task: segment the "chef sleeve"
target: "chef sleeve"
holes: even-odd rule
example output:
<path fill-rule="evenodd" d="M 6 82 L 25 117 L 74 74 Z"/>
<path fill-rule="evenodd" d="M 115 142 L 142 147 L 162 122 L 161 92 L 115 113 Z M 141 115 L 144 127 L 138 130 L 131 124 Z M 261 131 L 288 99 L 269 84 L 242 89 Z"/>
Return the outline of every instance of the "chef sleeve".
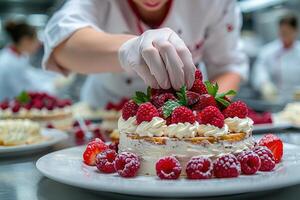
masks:
<path fill-rule="evenodd" d="M 263 85 L 269 82 L 271 82 L 270 79 L 270 77 L 267 69 L 268 67 L 268 57 L 264 51 L 260 52 L 258 57 L 253 66 L 251 77 L 251 81 L 252 85 L 256 90 L 260 91 Z M 265 50 L 265 48 L 262 49 Z"/>
<path fill-rule="evenodd" d="M 206 66 L 207 70 L 208 78 L 213 79 L 222 74 L 228 72 L 235 72 L 241 75 L 242 79 L 247 81 L 248 77 L 248 72 L 249 68 L 248 64 L 248 60 L 245 54 L 242 52 L 240 42 L 239 44 L 240 30 L 242 22 L 240 11 L 236 5 L 235 1 L 226 1 L 229 3 L 225 3 L 225 7 L 221 10 L 219 14 L 213 13 L 219 17 L 213 17 L 209 18 L 212 19 L 206 33 L 205 44 L 204 42 L 203 60 Z"/>
<path fill-rule="evenodd" d="M 86 27 L 91 27 L 101 32 L 100 26 L 102 22 L 100 20 L 104 18 L 100 16 L 106 16 L 108 9 L 108 4 L 106 1 L 90 0 L 68 0 L 65 4 L 59 11 L 54 14 L 48 23 L 45 29 L 44 43 L 44 47 L 45 51 L 43 59 L 43 68 L 65 73 L 55 60 L 52 55 L 54 49 L 62 42 L 68 38 L 77 30 Z"/>

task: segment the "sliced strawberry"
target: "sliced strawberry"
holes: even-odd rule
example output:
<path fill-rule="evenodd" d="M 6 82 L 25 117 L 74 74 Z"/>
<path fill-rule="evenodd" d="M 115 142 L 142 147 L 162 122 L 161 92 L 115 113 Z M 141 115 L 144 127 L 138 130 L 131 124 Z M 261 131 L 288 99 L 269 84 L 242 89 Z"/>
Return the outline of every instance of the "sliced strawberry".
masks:
<path fill-rule="evenodd" d="M 271 150 L 274 156 L 276 164 L 277 162 L 278 164 L 281 160 L 283 155 L 283 143 L 281 139 L 275 135 L 271 134 L 267 134 L 258 142 L 259 146 L 264 146 Z"/>
<path fill-rule="evenodd" d="M 95 166 L 96 162 L 95 164 L 97 154 L 98 154 L 107 149 L 108 149 L 108 147 L 101 139 L 97 138 L 96 139 L 88 143 L 88 144 L 85 151 L 84 150 L 83 157 L 84 163 L 91 166 Z"/>

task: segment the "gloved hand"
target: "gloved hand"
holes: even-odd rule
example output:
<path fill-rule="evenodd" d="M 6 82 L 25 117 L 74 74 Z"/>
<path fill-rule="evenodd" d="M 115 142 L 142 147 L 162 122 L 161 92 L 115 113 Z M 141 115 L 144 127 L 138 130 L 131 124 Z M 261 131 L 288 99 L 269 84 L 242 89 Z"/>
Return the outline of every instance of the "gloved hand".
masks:
<path fill-rule="evenodd" d="M 121 66 L 128 72 L 135 72 L 143 79 L 145 83 L 153 88 L 158 88 L 167 89 L 171 87 L 177 90 L 179 90 L 185 83 L 189 89 L 192 87 L 194 80 L 194 76 L 196 68 L 193 62 L 191 53 L 190 52 L 184 43 L 175 32 L 168 28 L 164 28 L 160 29 L 146 31 L 142 35 L 129 40 L 122 45 L 119 50 L 119 58 Z"/>

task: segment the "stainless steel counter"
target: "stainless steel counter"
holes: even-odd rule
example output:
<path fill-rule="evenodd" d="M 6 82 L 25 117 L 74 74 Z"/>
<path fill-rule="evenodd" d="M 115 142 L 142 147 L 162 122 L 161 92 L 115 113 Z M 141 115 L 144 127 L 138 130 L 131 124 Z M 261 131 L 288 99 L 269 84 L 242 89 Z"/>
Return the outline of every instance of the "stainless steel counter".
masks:
<path fill-rule="evenodd" d="M 127 196 L 118 194 L 106 193 L 96 193 L 92 191 L 85 190 L 59 183 L 42 176 L 36 168 L 35 163 L 38 158 L 52 151 L 58 150 L 73 145 L 73 141 L 68 141 L 58 145 L 53 148 L 37 154 L 20 156 L 21 157 L 6 158 L 0 157 L 0 200 L 61 200 L 59 199 L 68 200 L 90 200 L 113 199 L 132 199 L 136 200 L 141 199 L 152 199 L 154 198 L 146 197 Z M 300 184 L 295 186 L 282 189 L 264 192 L 222 197 L 214 198 L 208 198 L 211 199 L 252 199 L 277 200 L 281 199 L 298 200 L 300 195 Z M 285 133 L 283 139 L 287 142 L 296 144 L 300 144 L 300 133 Z"/>

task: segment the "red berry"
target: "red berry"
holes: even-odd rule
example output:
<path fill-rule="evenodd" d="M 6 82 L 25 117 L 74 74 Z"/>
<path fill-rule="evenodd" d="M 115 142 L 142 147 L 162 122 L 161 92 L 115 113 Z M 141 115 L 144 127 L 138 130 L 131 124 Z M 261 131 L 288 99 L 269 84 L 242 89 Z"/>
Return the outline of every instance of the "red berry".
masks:
<path fill-rule="evenodd" d="M 178 107 L 173 111 L 173 112 L 171 116 L 171 121 L 173 124 L 182 123 L 188 122 L 189 123 L 193 124 L 196 120 L 196 119 L 192 111 L 186 107 L 182 106 Z"/>
<path fill-rule="evenodd" d="M 258 145 L 260 146 L 264 146 L 268 148 L 268 149 L 272 151 L 276 164 L 277 162 L 278 164 L 281 160 L 283 155 L 283 143 L 281 139 L 275 135 L 271 134 L 267 134 L 259 141 Z"/>
<path fill-rule="evenodd" d="M 33 101 L 33 107 L 40 110 L 41 109 L 42 109 L 44 105 L 43 104 L 42 100 L 37 99 Z"/>
<path fill-rule="evenodd" d="M 158 117 L 159 115 L 159 113 L 155 106 L 154 106 L 149 102 L 145 103 L 144 103 L 139 106 L 136 116 L 137 123 L 139 124 L 143 122 L 144 121 L 149 122 L 151 121 L 153 117 Z"/>
<path fill-rule="evenodd" d="M 202 157 L 198 156 L 200 157 L 194 157 L 187 163 L 186 172 L 188 178 L 191 179 L 208 179 L 212 177 L 213 167 L 212 161 L 208 158 Z"/>
<path fill-rule="evenodd" d="M 115 162 L 115 168 L 118 174 L 123 177 L 127 178 L 136 176 L 138 171 L 140 167 L 140 162 L 138 156 L 132 153 L 126 152 L 122 152 L 116 157 Z"/>
<path fill-rule="evenodd" d="M 197 69 L 195 72 L 195 79 L 198 79 L 202 81 L 203 80 L 202 71 L 201 73 L 200 69 Z"/>
<path fill-rule="evenodd" d="M 94 138 L 98 138 L 105 142 L 105 137 L 104 139 L 103 134 L 100 129 L 101 128 L 95 128 L 92 130 L 93 136 Z"/>
<path fill-rule="evenodd" d="M 9 106 L 9 102 L 8 101 L 4 101 L 0 103 L 0 108 L 3 110 L 7 109 Z"/>
<path fill-rule="evenodd" d="M 242 118 L 246 118 L 248 114 L 248 110 L 247 106 L 244 102 L 240 101 L 236 101 L 228 106 L 223 112 L 225 118 L 231 118 L 235 117 Z"/>
<path fill-rule="evenodd" d="M 240 173 L 240 164 L 235 156 L 231 154 L 227 154 L 218 158 L 214 163 L 213 172 L 214 170 L 214 175 L 218 178 L 225 178 L 238 177 Z"/>
<path fill-rule="evenodd" d="M 77 131 L 76 129 L 75 135 L 76 139 L 83 139 L 85 136 L 85 134 L 83 130 L 79 129 Z"/>
<path fill-rule="evenodd" d="M 190 90 L 190 91 L 195 92 L 199 94 L 206 94 L 208 93 L 206 87 L 203 82 L 199 79 L 195 79 L 195 81 L 191 89 Z"/>
<path fill-rule="evenodd" d="M 261 161 L 258 155 L 252 151 L 250 150 L 246 151 L 244 151 L 237 156 L 239 163 L 240 161 L 241 169 L 242 173 L 247 175 L 251 175 L 256 173 L 259 169 L 261 165 Z"/>
<path fill-rule="evenodd" d="M 167 89 L 166 90 L 162 89 L 157 89 L 151 88 L 151 97 L 162 94 L 166 93 L 170 93 L 174 94 L 175 92 L 173 88 Z"/>
<path fill-rule="evenodd" d="M 259 171 L 270 171 L 274 169 L 275 165 L 275 161 L 274 157 L 272 153 L 267 147 L 259 146 L 255 148 L 254 149 L 253 151 L 259 156 L 261 161 L 261 165 L 259 169 Z"/>
<path fill-rule="evenodd" d="M 221 128 L 224 126 L 224 117 L 218 108 L 217 108 L 213 106 L 208 106 L 199 113 L 198 114 L 197 119 L 201 121 L 199 122 L 203 124 L 208 124 Z"/>
<path fill-rule="evenodd" d="M 191 91 L 187 91 L 186 94 L 188 102 L 188 105 L 191 106 L 197 103 L 197 101 L 198 103 L 200 99 L 200 95 L 197 93 Z"/>
<path fill-rule="evenodd" d="M 96 139 L 88 143 L 86 148 L 83 154 L 83 159 L 86 164 L 92 166 L 96 165 L 95 164 L 96 155 L 101 152 L 107 149 L 108 147 L 103 141 L 97 138 Z"/>
<path fill-rule="evenodd" d="M 120 100 L 120 102 L 116 104 L 115 105 L 115 109 L 118 111 L 122 110 L 124 106 L 129 100 L 128 98 L 124 97 Z"/>
<path fill-rule="evenodd" d="M 167 156 L 169 157 L 164 157 L 158 160 L 158 161 L 156 164 L 156 172 L 157 176 L 161 179 L 178 179 L 180 175 L 182 169 L 178 160 L 173 156 Z"/>
<path fill-rule="evenodd" d="M 169 100 L 176 100 L 175 96 L 171 93 L 164 93 L 162 94 L 156 95 L 151 98 L 151 103 L 157 108 L 159 108 L 163 106 L 165 102 L 167 102 Z"/>
<path fill-rule="evenodd" d="M 31 110 L 33 106 L 32 103 L 28 103 L 23 106 L 26 110 Z"/>
<path fill-rule="evenodd" d="M 126 120 L 130 118 L 131 117 L 135 116 L 137 112 L 139 106 L 132 100 L 131 100 L 126 103 L 125 104 L 123 107 L 122 112 L 122 116 L 124 120 Z"/>
<path fill-rule="evenodd" d="M 200 96 L 199 100 L 192 108 L 192 110 L 198 111 L 202 111 L 205 108 L 209 106 L 212 106 L 217 107 L 217 103 L 215 99 L 212 95 L 208 94 L 203 94 L 201 95 Z"/>
<path fill-rule="evenodd" d="M 54 126 L 50 123 L 48 123 L 46 127 L 46 128 L 50 129 L 54 129 Z"/>
<path fill-rule="evenodd" d="M 115 109 L 115 104 L 112 102 L 108 102 L 106 105 L 105 109 L 107 110 L 111 110 Z"/>
<path fill-rule="evenodd" d="M 117 155 L 116 151 L 109 149 L 107 149 L 100 153 L 96 156 L 96 165 L 99 171 L 103 172 L 104 173 L 112 173 L 116 172 L 115 167 L 115 160 L 117 156 Z"/>
<path fill-rule="evenodd" d="M 116 150 L 114 151 L 118 152 L 118 148 L 119 142 L 113 142 L 109 144 L 109 149 Z"/>
<path fill-rule="evenodd" d="M 12 110 L 13 114 L 14 113 L 20 112 L 19 111 L 21 107 L 21 105 L 17 102 L 16 101 L 13 105 Z"/>

